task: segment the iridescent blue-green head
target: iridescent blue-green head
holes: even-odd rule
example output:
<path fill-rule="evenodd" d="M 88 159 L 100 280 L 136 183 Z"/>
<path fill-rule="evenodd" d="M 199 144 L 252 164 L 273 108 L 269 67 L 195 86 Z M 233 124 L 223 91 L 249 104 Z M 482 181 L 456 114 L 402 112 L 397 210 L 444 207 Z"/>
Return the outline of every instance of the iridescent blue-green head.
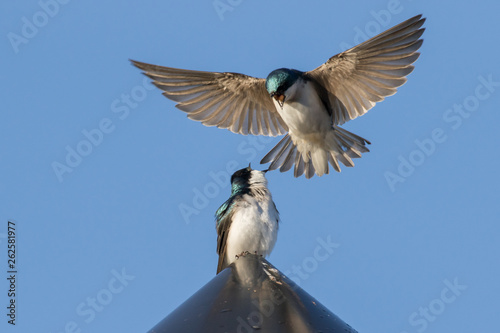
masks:
<path fill-rule="evenodd" d="M 250 166 L 246 167 L 248 168 L 241 169 L 237 171 L 233 174 L 231 178 L 232 194 L 234 194 L 243 190 L 244 189 L 249 187 L 249 184 L 252 170 Z"/>
<path fill-rule="evenodd" d="M 271 97 L 275 99 L 282 108 L 286 98 L 285 92 L 296 82 L 299 77 L 299 72 L 295 70 L 291 69 L 284 68 L 280 68 L 271 72 L 266 79 L 265 85 L 267 90 Z"/>
<path fill-rule="evenodd" d="M 260 170 L 253 170 L 250 165 L 246 168 L 240 169 L 233 174 L 231 178 L 231 195 L 227 201 L 216 211 L 216 216 L 217 226 L 222 219 L 233 211 L 235 205 L 242 196 L 247 194 L 251 196 L 255 195 L 252 190 L 257 191 L 257 193 L 262 193 L 262 187 L 267 188 L 267 181 L 264 175 L 269 170 L 258 171 Z"/>
<path fill-rule="evenodd" d="M 232 191 L 231 195 L 237 194 L 241 194 L 250 192 L 250 189 L 254 189 L 261 186 L 267 186 L 267 181 L 264 175 L 269 170 L 258 171 L 260 170 L 253 170 L 249 165 L 247 168 L 241 169 L 237 171 L 232 175 L 231 179 Z"/>
<path fill-rule="evenodd" d="M 246 167 L 248 168 L 241 169 L 237 171 L 232 175 L 231 180 L 231 194 L 228 200 L 221 205 L 216 212 L 215 216 L 217 223 L 217 227 L 221 221 L 227 214 L 231 214 L 239 197 L 245 194 L 250 194 L 250 180 L 252 176 L 252 170 L 250 166 Z"/>

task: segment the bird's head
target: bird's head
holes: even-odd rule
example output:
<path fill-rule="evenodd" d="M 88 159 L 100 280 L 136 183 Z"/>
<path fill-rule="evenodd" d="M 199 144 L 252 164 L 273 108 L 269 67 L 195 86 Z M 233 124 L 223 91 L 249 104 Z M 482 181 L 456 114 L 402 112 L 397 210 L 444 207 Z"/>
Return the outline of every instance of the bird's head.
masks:
<path fill-rule="evenodd" d="M 264 175 L 268 170 L 261 171 L 257 170 L 253 170 L 249 165 L 247 168 L 240 169 L 233 174 L 231 178 L 232 192 L 234 194 L 243 190 L 248 189 L 253 186 L 267 186 L 267 181 Z"/>
<path fill-rule="evenodd" d="M 282 109 L 286 100 L 290 98 L 289 93 L 287 93 L 288 89 L 296 82 L 299 77 L 298 71 L 290 69 L 285 68 L 281 68 L 271 72 L 266 79 L 266 88 L 271 97 L 275 99 Z"/>

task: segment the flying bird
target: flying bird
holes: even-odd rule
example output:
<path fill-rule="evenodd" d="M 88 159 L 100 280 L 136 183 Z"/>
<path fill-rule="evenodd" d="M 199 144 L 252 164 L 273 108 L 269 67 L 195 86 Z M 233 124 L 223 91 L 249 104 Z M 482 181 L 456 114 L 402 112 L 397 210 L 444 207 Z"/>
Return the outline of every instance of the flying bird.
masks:
<path fill-rule="evenodd" d="M 361 154 L 370 151 L 366 146 L 369 141 L 340 127 L 344 123 L 364 114 L 385 97 L 395 94 L 398 87 L 406 83 L 406 76 L 414 70 L 413 64 L 420 55 L 417 51 L 423 43 L 421 36 L 426 28 L 421 28 L 425 21 L 420 14 L 364 42 L 330 58 L 327 62 L 311 71 L 305 72 L 294 69 L 282 68 L 272 71 L 265 80 L 238 73 L 197 71 L 158 66 L 131 60 L 133 64 L 142 70 L 164 94 L 168 98 L 178 103 L 176 107 L 187 113 L 188 118 L 201 122 L 205 125 L 228 129 L 234 133 L 273 136 L 286 134 L 280 142 L 261 160 L 261 164 L 270 163 L 269 170 L 279 169 L 282 173 L 294 167 L 294 176 L 299 177 L 305 173 L 306 178 L 329 173 L 329 162 L 335 171 L 340 172 L 339 162 L 348 167 L 354 166 L 352 159 L 361 157 Z"/>
<path fill-rule="evenodd" d="M 222 204 L 215 214 L 216 222 L 216 228 L 218 236 L 217 243 L 217 252 L 219 256 L 217 274 L 235 261 L 236 257 L 246 252 L 259 254 L 266 258 L 271 252 L 277 239 L 279 215 L 266 182 L 265 171 L 252 170 L 250 166 L 234 173 L 231 178 L 231 194 L 228 200 Z"/>

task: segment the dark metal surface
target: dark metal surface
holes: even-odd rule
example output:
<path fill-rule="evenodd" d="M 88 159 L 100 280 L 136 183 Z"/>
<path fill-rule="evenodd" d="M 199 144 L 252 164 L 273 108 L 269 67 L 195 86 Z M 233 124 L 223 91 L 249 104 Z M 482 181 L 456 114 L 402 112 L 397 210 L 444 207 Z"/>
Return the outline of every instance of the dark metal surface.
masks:
<path fill-rule="evenodd" d="M 275 268 L 267 261 L 259 256 L 250 254 L 241 257 L 214 278 L 155 326 L 149 333 L 164 333 L 168 332 L 189 333 L 205 332 L 210 333 L 247 333 L 251 332 L 262 333 L 303 333 L 314 332 L 357 333 L 349 325 L 345 323 L 292 281 Z"/>

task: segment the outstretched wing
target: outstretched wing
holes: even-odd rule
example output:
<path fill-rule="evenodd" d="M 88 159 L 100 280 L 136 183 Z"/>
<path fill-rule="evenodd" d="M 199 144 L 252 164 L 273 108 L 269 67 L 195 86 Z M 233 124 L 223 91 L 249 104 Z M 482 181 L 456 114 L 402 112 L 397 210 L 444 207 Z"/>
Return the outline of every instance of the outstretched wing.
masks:
<path fill-rule="evenodd" d="M 201 122 L 207 126 L 215 126 L 221 128 L 226 128 L 235 133 L 272 136 L 285 134 L 289 129 L 278 113 L 265 87 L 265 80 L 237 73 L 231 73 L 209 72 L 179 69 L 154 65 L 131 60 L 134 65 L 144 71 L 144 74 L 151 78 L 156 86 L 164 91 L 163 96 L 179 103 L 175 106 L 188 114 L 188 118 Z"/>
<path fill-rule="evenodd" d="M 418 15 L 346 51 L 332 57 L 324 64 L 305 74 L 326 89 L 332 110 L 332 120 L 334 125 L 339 125 L 364 114 L 378 102 L 382 101 L 385 97 L 395 94 L 398 87 L 406 83 L 406 77 L 414 68 L 411 64 L 416 61 L 419 56 L 418 50 L 424 41 L 420 38 L 425 29 L 421 27 L 426 19 Z"/>

